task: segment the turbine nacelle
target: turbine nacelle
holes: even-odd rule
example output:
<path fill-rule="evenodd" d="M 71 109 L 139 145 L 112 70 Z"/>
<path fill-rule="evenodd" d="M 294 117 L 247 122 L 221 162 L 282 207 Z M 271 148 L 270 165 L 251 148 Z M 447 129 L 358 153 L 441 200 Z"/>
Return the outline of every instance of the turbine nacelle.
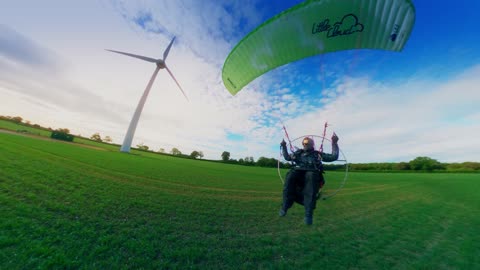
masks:
<path fill-rule="evenodd" d="M 162 69 L 166 68 L 166 64 L 164 60 L 162 59 L 158 59 L 156 63 L 156 64 L 158 68 Z"/>

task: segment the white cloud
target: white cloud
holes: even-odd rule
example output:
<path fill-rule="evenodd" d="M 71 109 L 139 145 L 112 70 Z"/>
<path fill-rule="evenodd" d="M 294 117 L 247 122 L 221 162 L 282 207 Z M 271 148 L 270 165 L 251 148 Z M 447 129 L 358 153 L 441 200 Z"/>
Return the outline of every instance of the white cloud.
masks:
<path fill-rule="evenodd" d="M 480 66 L 476 66 L 462 74 L 444 83 L 423 80 L 419 78 L 412 78 L 401 85 L 391 85 L 372 82 L 365 78 L 349 79 L 347 83 L 340 84 L 336 87 L 344 89 L 344 93 L 339 96 L 325 107 L 298 117 L 289 121 L 290 132 L 298 134 L 321 133 L 322 124 L 328 120 L 332 125 L 329 130 L 335 130 L 341 139 L 340 143 L 351 162 L 397 161 L 408 161 L 418 156 L 429 156 L 444 162 L 464 161 L 469 160 L 476 161 L 480 159 L 480 144 L 477 139 L 480 134 L 480 126 L 476 120 L 478 116 L 478 105 L 480 101 L 480 93 L 477 89 L 480 82 Z M 312 130 L 312 126 L 319 128 Z"/>

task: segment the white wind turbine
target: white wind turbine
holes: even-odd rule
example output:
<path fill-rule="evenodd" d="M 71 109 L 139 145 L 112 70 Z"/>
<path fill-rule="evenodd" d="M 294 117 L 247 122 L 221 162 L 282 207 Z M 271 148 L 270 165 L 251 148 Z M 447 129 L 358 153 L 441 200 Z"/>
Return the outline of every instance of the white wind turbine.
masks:
<path fill-rule="evenodd" d="M 130 150 L 135 131 L 142 111 L 153 83 L 160 69 L 166 69 L 177 85 L 180 89 L 187 100 L 188 98 L 180 85 L 168 67 L 167 67 L 165 62 L 171 47 L 175 39 L 175 36 L 166 49 L 163 54 L 163 59 L 156 59 L 138 55 L 112 50 L 106 50 L 108 51 L 125 55 L 137 58 L 146 61 L 151 62 L 156 64 L 156 68 L 138 104 L 129 126 L 122 145 L 120 149 L 121 152 L 130 152 Z"/>

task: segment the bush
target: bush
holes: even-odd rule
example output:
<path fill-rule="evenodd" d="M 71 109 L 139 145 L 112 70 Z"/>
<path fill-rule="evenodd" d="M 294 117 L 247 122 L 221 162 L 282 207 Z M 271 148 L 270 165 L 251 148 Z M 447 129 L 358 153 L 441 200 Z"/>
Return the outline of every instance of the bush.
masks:
<path fill-rule="evenodd" d="M 445 168 L 446 167 L 436 160 L 428 157 L 418 157 L 409 162 L 410 168 L 414 170 L 432 171 L 435 170 L 444 170 Z"/>
<path fill-rule="evenodd" d="M 53 131 L 51 134 L 51 138 L 59 140 L 67 141 L 72 142 L 74 138 L 74 136 L 66 133 L 64 132 L 57 131 Z"/>

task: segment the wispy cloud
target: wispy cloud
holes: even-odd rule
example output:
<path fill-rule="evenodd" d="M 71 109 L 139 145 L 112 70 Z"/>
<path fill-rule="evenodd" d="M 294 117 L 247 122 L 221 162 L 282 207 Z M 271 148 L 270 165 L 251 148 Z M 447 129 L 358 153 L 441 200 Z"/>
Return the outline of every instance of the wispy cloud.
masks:
<path fill-rule="evenodd" d="M 58 54 L 23 35 L 8 26 L 0 25 L 0 56 L 0 80 L 0 88 L 6 93 L 11 96 L 16 96 L 24 100 L 29 100 L 38 107 L 50 108 L 54 111 L 63 110 L 67 110 L 86 115 L 95 116 L 100 115 L 109 121 L 117 120 L 122 117 L 109 109 L 113 106 L 120 106 L 117 104 L 108 104 L 100 97 L 67 79 L 64 71 L 67 66 L 64 60 Z M 5 103 L 3 108 L 16 105 Z"/>
<path fill-rule="evenodd" d="M 148 32 L 152 32 L 158 34 L 164 34 L 171 35 L 165 27 L 158 23 L 153 20 L 153 16 L 151 12 L 149 11 L 139 11 L 139 12 L 133 19 L 132 17 L 133 22 L 139 26 L 141 28 Z"/>
<path fill-rule="evenodd" d="M 7 64 L 12 65 L 21 65 L 24 67 L 35 68 L 45 72 L 58 72 L 60 68 L 60 63 L 53 52 L 46 49 L 40 45 L 25 37 L 13 29 L 5 25 L 0 24 L 0 55 L 3 67 L 3 71 L 8 71 Z"/>
<path fill-rule="evenodd" d="M 261 17 L 252 0 L 239 2 L 223 1 L 204 1 L 183 0 L 174 2 L 150 1 L 137 2 L 125 1 L 109 1 L 127 22 L 137 27 L 139 31 L 145 31 L 151 33 L 165 35 L 176 35 L 183 46 L 187 46 L 198 57 L 220 66 L 234 43 L 240 39 L 247 31 L 260 23 Z"/>

